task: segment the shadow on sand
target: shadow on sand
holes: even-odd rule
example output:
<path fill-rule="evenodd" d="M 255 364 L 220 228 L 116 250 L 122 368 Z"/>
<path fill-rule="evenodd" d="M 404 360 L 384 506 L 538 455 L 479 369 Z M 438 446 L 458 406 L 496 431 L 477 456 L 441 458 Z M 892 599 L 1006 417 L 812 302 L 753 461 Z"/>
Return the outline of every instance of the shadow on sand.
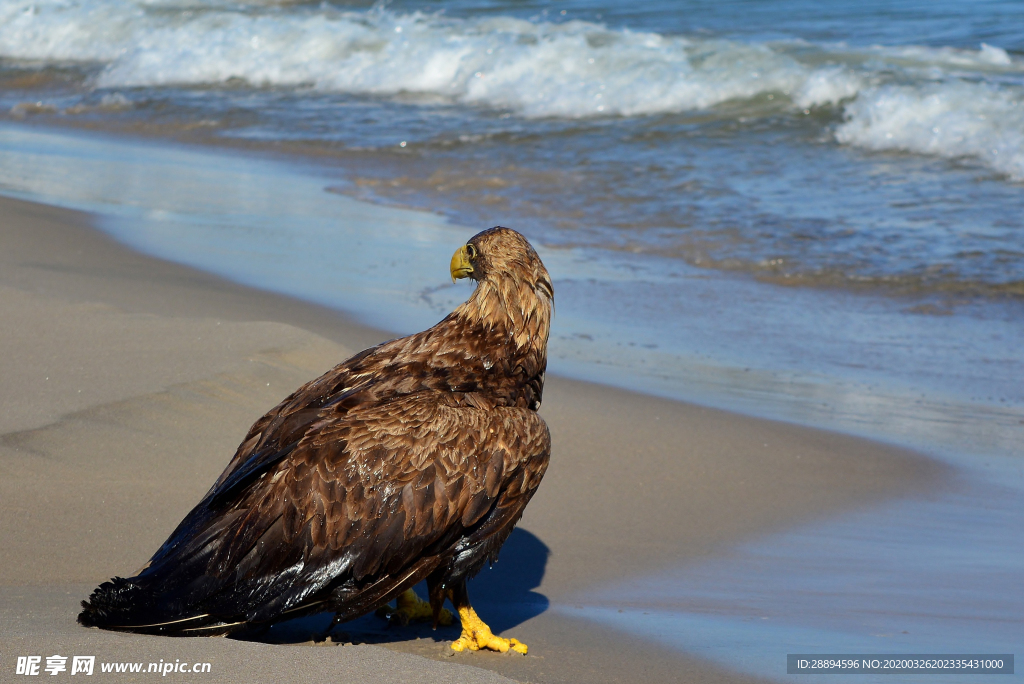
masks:
<path fill-rule="evenodd" d="M 502 549 L 499 562 L 490 568 L 485 567 L 469 584 L 470 597 L 475 609 L 497 635 L 545 611 L 550 603 L 545 596 L 534 591 L 543 578 L 550 550 L 538 537 L 518 527 L 511 534 Z M 335 627 L 331 634 L 333 643 L 387 643 L 427 639 L 437 642 L 456 640 L 460 633 L 457 619 L 454 625 L 432 630 L 429 624 L 393 625 L 372 613 Z M 279 644 L 314 643 L 323 639 L 332 617 L 328 612 L 276 624 L 263 634 L 237 637 L 248 640 Z M 426 597 L 426 586 L 422 583 L 415 588 L 420 597 Z"/>

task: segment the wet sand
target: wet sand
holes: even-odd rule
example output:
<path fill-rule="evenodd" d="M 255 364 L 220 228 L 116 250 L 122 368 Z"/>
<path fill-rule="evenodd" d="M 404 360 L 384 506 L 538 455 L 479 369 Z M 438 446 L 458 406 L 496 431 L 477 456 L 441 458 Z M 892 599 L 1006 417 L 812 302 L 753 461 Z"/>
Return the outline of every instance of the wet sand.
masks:
<path fill-rule="evenodd" d="M 338 637 L 384 645 L 307 647 L 306 625 L 276 631 L 275 644 L 216 639 L 172 639 L 113 634 L 76 626 L 77 603 L 100 581 L 139 568 L 218 475 L 249 425 L 288 392 L 358 350 L 394 335 L 356 324 L 337 311 L 233 284 L 208 274 L 131 252 L 90 227 L 86 214 L 0 198 L 0 453 L 6 474 L 0 482 L 0 648 L 5 654 L 0 680 L 13 679 L 16 655 L 97 655 L 97 661 L 209 660 L 213 671 L 201 681 L 304 681 L 324 679 L 375 681 L 501 681 L 497 675 L 530 682 L 755 681 L 699 659 L 558 614 L 549 607 L 592 586 L 706 557 L 744 540 L 938 485 L 944 468 L 911 452 L 859 439 L 665 400 L 555 377 L 549 378 L 542 411 L 555 439 L 550 471 L 498 564 L 469 584 L 472 598 L 492 626 L 531 645 L 527 658 L 475 652 L 449 658 L 446 644 L 453 630 L 386 629 L 372 617 L 338 629 Z"/>

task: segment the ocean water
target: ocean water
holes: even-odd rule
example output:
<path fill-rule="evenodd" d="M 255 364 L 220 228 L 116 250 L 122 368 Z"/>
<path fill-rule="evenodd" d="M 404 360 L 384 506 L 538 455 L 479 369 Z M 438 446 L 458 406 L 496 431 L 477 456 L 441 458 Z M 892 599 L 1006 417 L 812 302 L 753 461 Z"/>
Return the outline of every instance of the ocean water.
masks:
<path fill-rule="evenodd" d="M 638 3 L 396 2 L 383 4 L 200 0 L 3 0 L 0 4 L 0 110 L 11 116 L 315 154 L 339 167 L 338 191 L 378 201 L 441 211 L 465 224 L 515 223 L 546 242 L 652 255 L 796 286 L 849 288 L 943 298 L 1024 296 L 1024 244 L 1020 215 L 1024 160 L 1024 35 L 1016 2 L 871 2 L 845 7 L 803 1 Z"/>
<path fill-rule="evenodd" d="M 963 652 L 962 632 L 979 628 L 976 650 L 1000 651 L 1022 641 L 1019 598 L 1005 596 L 1024 580 L 1020 519 L 1024 482 L 1024 28 L 1019 2 L 626 2 L 614 1 L 297 2 L 197 0 L 0 0 L 0 192 L 97 212 L 104 229 L 136 248 L 251 284 L 342 308 L 397 334 L 424 328 L 466 296 L 466 288 L 446 282 L 445 264 L 455 246 L 480 228 L 503 223 L 528 233 L 555 277 L 558 306 L 550 353 L 554 372 L 769 417 L 852 432 L 921 449 L 954 465 L 965 484 L 933 499 L 900 502 L 730 550 L 723 558 L 577 596 L 582 615 L 772 677 L 784 644 L 836 652 L 889 643 L 894 650 Z"/>
<path fill-rule="evenodd" d="M 1024 595 L 1018 590 L 1024 577 L 1024 483 L 1019 462 L 991 459 L 961 471 L 956 483 L 942 494 L 894 502 L 745 543 L 713 558 L 592 589 L 555 607 L 561 613 L 628 629 L 663 645 L 693 653 L 750 674 L 779 680 L 786 679 L 786 655 L 792 653 L 931 654 L 954 653 L 1019 653 L 1024 639 Z M 893 681 L 893 675 L 845 675 L 840 679 L 857 684 Z M 936 673 L 921 677 L 921 681 L 940 683 L 972 680 L 970 676 Z M 830 682 L 836 675 L 800 675 L 799 681 Z M 907 682 L 914 677 L 894 677 Z"/>

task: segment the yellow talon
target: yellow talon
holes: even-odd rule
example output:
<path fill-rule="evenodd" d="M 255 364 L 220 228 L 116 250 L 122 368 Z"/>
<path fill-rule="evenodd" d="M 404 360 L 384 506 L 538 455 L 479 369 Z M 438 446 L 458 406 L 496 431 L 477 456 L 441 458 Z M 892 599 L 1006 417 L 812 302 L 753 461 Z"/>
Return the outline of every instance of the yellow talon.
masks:
<path fill-rule="evenodd" d="M 397 598 L 395 608 L 386 605 L 377 610 L 377 615 L 397 622 L 404 626 L 412 622 L 432 621 L 433 617 L 433 612 L 429 602 L 422 600 L 412 589 L 408 589 Z M 441 609 L 438 621 L 438 625 L 447 626 L 453 624 L 454 617 L 448 609 Z"/>
<path fill-rule="evenodd" d="M 474 651 L 482 649 L 488 649 L 504 653 L 510 650 L 526 655 L 529 647 L 515 639 L 506 639 L 494 635 L 489 628 L 477 615 L 471 607 L 465 606 L 458 609 L 463 630 L 461 636 L 451 644 L 451 648 L 457 652 L 461 652 L 468 649 Z"/>

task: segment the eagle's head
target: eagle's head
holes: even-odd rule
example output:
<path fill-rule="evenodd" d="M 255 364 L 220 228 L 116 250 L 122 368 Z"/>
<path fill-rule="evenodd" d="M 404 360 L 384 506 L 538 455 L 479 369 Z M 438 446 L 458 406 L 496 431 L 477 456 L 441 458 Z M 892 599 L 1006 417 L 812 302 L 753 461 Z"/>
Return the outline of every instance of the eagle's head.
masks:
<path fill-rule="evenodd" d="M 480 319 L 490 327 L 506 327 L 518 347 L 531 346 L 546 347 L 553 299 L 553 289 L 549 275 L 536 251 L 522 235 L 514 230 L 499 226 L 480 232 L 456 251 L 451 260 L 450 272 L 453 280 L 469 278 L 477 282 L 475 294 L 461 308 L 464 314 Z"/>
<path fill-rule="evenodd" d="M 497 284 L 502 281 L 528 285 L 549 300 L 553 299 L 553 290 L 548 273 L 539 256 L 523 235 L 512 229 L 499 226 L 478 233 L 452 255 L 450 270 L 453 282 L 461 278 L 471 278 L 479 283 L 487 281 Z"/>

